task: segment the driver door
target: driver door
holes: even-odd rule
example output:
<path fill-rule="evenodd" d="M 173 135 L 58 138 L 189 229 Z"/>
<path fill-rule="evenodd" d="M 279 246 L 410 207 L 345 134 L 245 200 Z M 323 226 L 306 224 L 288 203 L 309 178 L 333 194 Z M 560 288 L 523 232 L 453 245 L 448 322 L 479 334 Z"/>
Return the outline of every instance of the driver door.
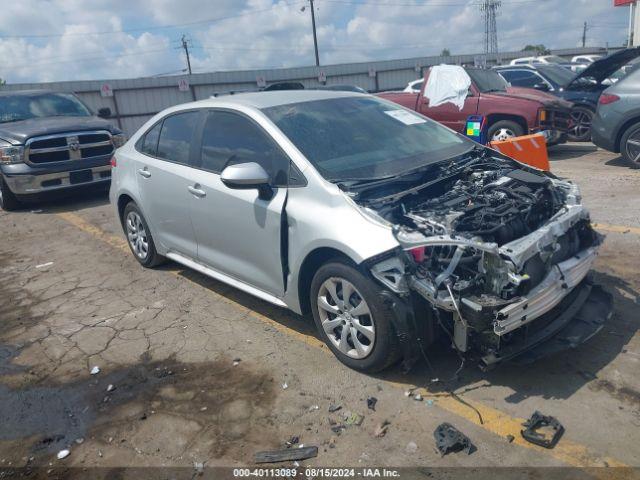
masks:
<path fill-rule="evenodd" d="M 198 182 L 193 187 L 190 203 L 191 216 L 197 244 L 198 259 L 201 263 L 272 295 L 280 297 L 284 294 L 283 270 L 281 258 L 281 217 L 287 192 L 287 181 L 289 160 L 269 135 L 251 119 L 237 112 L 225 110 L 210 110 L 202 127 L 197 165 L 199 169 Z M 220 174 L 227 165 L 256 161 L 269 173 L 272 196 L 268 198 L 260 195 L 257 189 L 231 189 L 221 182 Z"/>

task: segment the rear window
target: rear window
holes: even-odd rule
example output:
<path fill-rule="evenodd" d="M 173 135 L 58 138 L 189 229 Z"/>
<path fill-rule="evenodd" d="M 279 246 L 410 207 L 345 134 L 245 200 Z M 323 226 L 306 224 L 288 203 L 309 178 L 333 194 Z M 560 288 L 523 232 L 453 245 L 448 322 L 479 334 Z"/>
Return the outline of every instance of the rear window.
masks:
<path fill-rule="evenodd" d="M 138 146 L 138 150 L 142 153 L 152 156 L 156 156 L 158 142 L 162 121 L 148 131 L 142 139 Z"/>

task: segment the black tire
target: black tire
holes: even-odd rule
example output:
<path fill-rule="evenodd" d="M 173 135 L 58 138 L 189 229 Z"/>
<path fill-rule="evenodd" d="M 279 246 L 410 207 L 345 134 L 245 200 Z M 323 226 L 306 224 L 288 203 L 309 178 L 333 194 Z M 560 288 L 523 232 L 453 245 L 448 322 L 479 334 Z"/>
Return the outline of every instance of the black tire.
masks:
<path fill-rule="evenodd" d="M 583 106 L 574 106 L 571 111 L 571 117 L 574 123 L 574 125 L 567 135 L 568 140 L 572 142 L 586 142 L 591 140 L 591 126 L 595 112 L 590 108 Z"/>
<path fill-rule="evenodd" d="M 488 141 L 501 140 L 521 136 L 525 134 L 523 127 L 515 121 L 505 120 L 500 120 L 490 125 L 487 134 Z"/>
<path fill-rule="evenodd" d="M 13 211 L 18 209 L 21 207 L 21 203 L 9 188 L 4 179 L 0 174 L 0 208 L 6 211 Z"/>
<path fill-rule="evenodd" d="M 159 255 L 155 247 L 154 241 L 147 223 L 141 211 L 134 202 L 130 202 L 126 206 L 123 212 L 122 223 L 123 229 L 129 246 L 134 256 L 139 263 L 145 267 L 152 268 L 161 264 L 166 261 L 165 257 Z M 147 247 L 146 252 L 143 256 L 140 249 L 137 250 L 130 234 L 128 223 L 131 215 L 132 220 L 136 215 L 144 230 L 142 232 L 137 224 L 136 229 L 142 233 L 139 235 L 144 237 Z"/>
<path fill-rule="evenodd" d="M 631 168 L 638 169 L 640 168 L 640 145 L 635 145 L 629 142 L 630 140 L 640 142 L 640 122 L 630 126 L 624 133 L 621 138 L 620 149 L 622 156 L 626 162 Z"/>
<path fill-rule="evenodd" d="M 400 356 L 398 340 L 394 331 L 391 313 L 385 307 L 380 296 L 381 288 L 373 280 L 368 278 L 354 267 L 336 260 L 328 263 L 319 268 L 312 281 L 310 291 L 310 302 L 315 324 L 322 339 L 340 361 L 349 367 L 359 371 L 372 373 L 384 370 L 399 360 Z M 360 316 L 360 321 L 369 323 L 374 327 L 375 336 L 368 354 L 361 359 L 353 358 L 339 350 L 332 342 L 323 327 L 318 305 L 318 299 L 323 282 L 331 278 L 337 278 L 345 280 L 354 286 L 357 291 L 350 296 L 352 308 L 360 295 L 369 308 L 370 315 Z M 339 326 L 336 329 L 336 336 L 340 336 L 343 327 Z M 352 346 L 354 340 L 349 336 Z M 366 340 L 363 336 L 359 338 Z"/>

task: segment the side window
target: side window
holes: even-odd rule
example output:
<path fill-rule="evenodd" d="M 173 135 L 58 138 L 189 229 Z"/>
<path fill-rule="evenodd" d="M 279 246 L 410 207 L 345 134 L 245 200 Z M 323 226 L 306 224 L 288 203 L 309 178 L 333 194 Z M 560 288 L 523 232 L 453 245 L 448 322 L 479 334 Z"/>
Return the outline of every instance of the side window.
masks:
<path fill-rule="evenodd" d="M 189 160 L 191 141 L 194 131 L 197 126 L 198 116 L 198 112 L 193 111 L 177 114 L 166 117 L 163 123 L 159 138 L 156 156 L 174 162 L 184 164 L 188 164 Z"/>
<path fill-rule="evenodd" d="M 210 112 L 205 123 L 202 135 L 201 158 L 201 168 L 214 172 L 219 174 L 227 165 L 250 162 L 255 162 L 261 165 L 269 173 L 273 186 L 287 186 L 289 160 L 276 144 L 262 129 L 247 118 L 235 113 L 223 111 Z"/>
<path fill-rule="evenodd" d="M 159 122 L 146 133 L 138 144 L 137 147 L 140 152 L 151 156 L 155 156 L 162 122 Z"/>

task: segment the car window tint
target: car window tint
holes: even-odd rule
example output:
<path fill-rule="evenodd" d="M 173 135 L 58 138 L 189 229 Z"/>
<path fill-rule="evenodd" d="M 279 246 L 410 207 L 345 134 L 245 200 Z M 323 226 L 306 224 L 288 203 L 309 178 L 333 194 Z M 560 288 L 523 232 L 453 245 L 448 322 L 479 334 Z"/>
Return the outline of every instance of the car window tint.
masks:
<path fill-rule="evenodd" d="M 155 156 L 158 143 L 158 140 L 162 123 L 160 122 L 147 132 L 144 137 L 139 149 L 141 152 L 151 156 Z"/>
<path fill-rule="evenodd" d="M 259 127 L 246 117 L 230 112 L 219 111 L 210 113 L 205 123 L 203 131 L 201 153 L 201 167 L 212 172 L 219 173 L 228 165 L 250 162 L 255 162 L 261 165 L 269 173 L 273 186 L 286 185 L 289 161 L 271 138 Z"/>
<path fill-rule="evenodd" d="M 502 71 L 501 73 L 504 78 L 510 83 L 514 86 L 525 87 L 532 87 L 537 84 L 542 83 L 542 81 L 539 76 L 534 73 L 534 72 L 522 70 L 515 70 L 513 71 Z"/>
<path fill-rule="evenodd" d="M 188 164 L 191 140 L 194 130 L 197 126 L 198 112 L 187 112 L 168 116 L 163 122 L 157 149 L 157 157 L 181 164 Z"/>

